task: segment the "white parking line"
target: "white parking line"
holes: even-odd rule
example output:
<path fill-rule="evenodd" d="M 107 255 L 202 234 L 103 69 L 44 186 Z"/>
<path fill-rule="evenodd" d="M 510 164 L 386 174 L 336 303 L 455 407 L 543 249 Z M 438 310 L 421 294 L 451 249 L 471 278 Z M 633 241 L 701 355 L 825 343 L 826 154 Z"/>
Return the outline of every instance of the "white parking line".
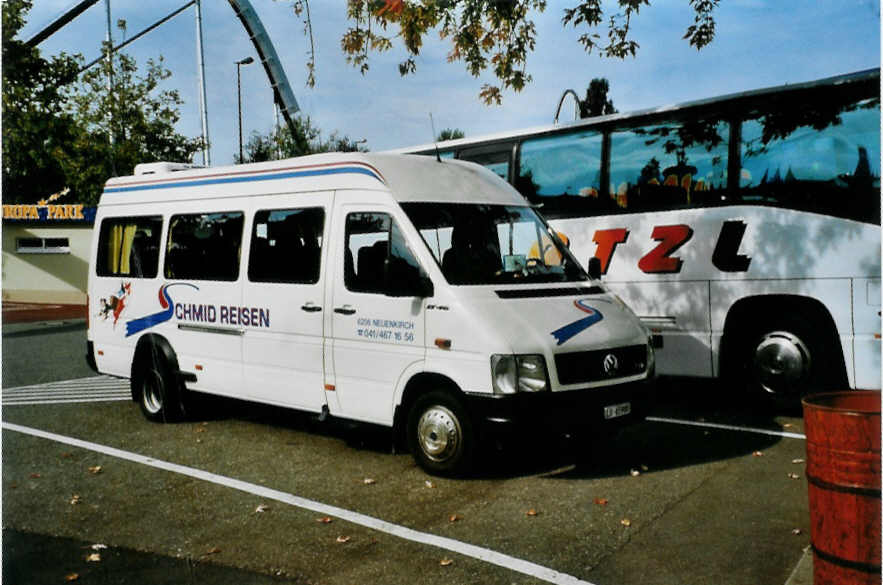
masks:
<path fill-rule="evenodd" d="M 694 421 L 688 420 L 649 416 L 645 418 L 648 421 L 701 427 L 752 433 L 806 440 L 805 434 L 781 431 L 777 431 L 717 423 L 712 423 L 701 421 Z"/>
<path fill-rule="evenodd" d="M 111 447 L 16 424 L 3 421 L 2 429 L 17 432 L 96 452 L 155 468 L 191 477 L 297 507 L 324 515 L 336 517 L 351 523 L 399 537 L 410 541 L 443 549 L 489 563 L 551 583 L 563 585 L 592 585 L 591 583 L 534 563 L 481 547 L 453 539 L 418 531 L 353 511 L 326 504 L 244 481 L 118 449 Z"/>

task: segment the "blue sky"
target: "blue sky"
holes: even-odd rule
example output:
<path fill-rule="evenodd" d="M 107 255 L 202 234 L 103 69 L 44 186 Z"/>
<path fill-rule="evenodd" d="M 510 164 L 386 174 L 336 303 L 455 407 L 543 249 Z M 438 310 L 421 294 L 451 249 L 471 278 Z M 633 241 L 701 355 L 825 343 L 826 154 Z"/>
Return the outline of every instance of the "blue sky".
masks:
<path fill-rule="evenodd" d="M 429 116 L 432 111 L 436 129 L 460 128 L 469 136 L 552 123 L 561 92 L 570 87 L 582 95 L 592 77 L 607 77 L 615 106 L 623 112 L 781 84 L 801 82 L 880 66 L 880 4 L 878 0 L 722 0 L 716 13 L 717 35 L 712 45 L 698 52 L 681 39 L 693 16 L 687 0 L 655 0 L 633 20 L 634 39 L 641 45 L 637 57 L 619 61 L 586 54 L 576 39 L 582 31 L 561 27 L 562 10 L 577 3 L 550 0 L 544 14 L 536 15 L 537 45 L 527 64 L 534 81 L 520 93 L 506 92 L 502 106 L 485 106 L 477 96 L 483 82 L 495 82 L 490 75 L 477 79 L 467 73 L 462 63 L 447 63 L 448 44 L 431 34 L 417 60 L 417 74 L 401 78 L 396 64 L 405 57 L 401 47 L 371 57 L 369 72 L 364 76 L 346 63 L 338 44 L 347 25 L 345 0 L 312 0 L 310 4 L 316 45 L 317 87 L 305 87 L 307 42 L 301 20 L 294 15 L 290 0 L 251 0 L 276 48 L 302 110 L 326 135 L 335 130 L 376 150 L 426 143 L 432 139 Z M 230 164 L 238 148 L 235 60 L 257 55 L 240 23 L 225 0 L 203 0 L 204 38 L 212 164 Z M 179 131 L 192 137 L 200 134 L 194 11 L 193 7 L 125 49 L 141 63 L 162 55 L 173 75 L 167 84 L 179 91 L 185 101 Z M 105 6 L 103 0 L 39 46 L 45 55 L 80 52 L 89 60 L 97 56 L 105 33 Z M 269 131 L 273 123 L 272 94 L 262 68 L 257 63 L 242 68 L 244 134 Z M 126 19 L 130 37 L 184 4 L 185 0 L 111 0 L 112 21 Z M 76 0 L 35 0 L 20 38 L 27 39 L 72 6 Z M 564 107 L 562 119 L 572 117 L 572 108 Z M 116 44 L 122 40 L 121 32 L 113 30 Z M 615 2 L 604 3 L 615 10 Z"/>

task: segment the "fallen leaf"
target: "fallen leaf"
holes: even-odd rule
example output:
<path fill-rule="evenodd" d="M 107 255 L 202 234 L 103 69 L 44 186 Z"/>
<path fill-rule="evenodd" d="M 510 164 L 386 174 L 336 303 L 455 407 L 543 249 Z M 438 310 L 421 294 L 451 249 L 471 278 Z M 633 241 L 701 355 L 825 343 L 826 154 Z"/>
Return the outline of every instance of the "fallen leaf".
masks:
<path fill-rule="evenodd" d="M 89 473 L 96 475 L 102 472 L 102 467 L 100 466 L 92 466 L 88 468 Z"/>
<path fill-rule="evenodd" d="M 800 535 L 802 532 L 802 530 L 798 528 L 795 528 L 790 532 L 794 535 Z"/>
<path fill-rule="evenodd" d="M 788 473 L 788 477 L 795 480 L 800 478 L 800 475 L 799 475 L 795 473 Z"/>
<path fill-rule="evenodd" d="M 265 504 L 261 504 L 256 507 L 255 512 L 256 513 L 262 513 L 268 510 L 269 508 L 270 507 Z"/>
<path fill-rule="evenodd" d="M 372 485 L 376 483 L 376 480 L 372 478 L 367 478 L 363 479 L 363 484 L 368 485 Z"/>
<path fill-rule="evenodd" d="M 636 477 L 640 475 L 640 471 L 636 469 L 632 469 L 630 472 L 630 473 L 632 477 Z"/>
<path fill-rule="evenodd" d="M 99 562 L 101 561 L 101 557 L 99 553 L 92 553 L 86 557 L 86 561 L 89 562 Z"/>
<path fill-rule="evenodd" d="M 316 519 L 316 522 L 324 524 L 329 524 L 334 520 L 330 517 L 325 517 Z"/>
<path fill-rule="evenodd" d="M 80 495 L 76 494 L 74 494 L 70 500 L 70 504 L 73 505 L 79 504 L 81 499 Z"/>
<path fill-rule="evenodd" d="M 805 463 L 805 460 L 800 458 L 797 458 L 792 460 L 792 464 L 801 464 Z"/>
<path fill-rule="evenodd" d="M 74 573 L 66 575 L 65 580 L 69 582 L 75 581 L 79 579 L 79 575 L 77 573 Z"/>
<path fill-rule="evenodd" d="M 448 566 L 452 564 L 453 560 L 448 558 L 445 558 L 441 559 L 439 564 L 442 566 Z"/>
<path fill-rule="evenodd" d="M 201 433 L 205 432 L 206 429 L 203 427 L 197 427 L 195 430 L 196 433 Z"/>
<path fill-rule="evenodd" d="M 621 520 L 621 525 L 623 525 L 625 527 L 630 527 L 631 525 L 631 520 L 627 518 L 625 518 Z"/>
<path fill-rule="evenodd" d="M 595 498 L 593 502 L 597 505 L 606 506 L 608 503 L 608 499 L 606 498 Z"/>
<path fill-rule="evenodd" d="M 32 479 L 36 479 L 41 478 L 41 474 L 36 472 L 32 473 L 28 476 Z"/>
<path fill-rule="evenodd" d="M 62 459 L 63 458 L 67 458 L 65 459 L 71 458 L 73 457 L 72 453 L 68 452 L 65 452 L 61 454 Z"/>
<path fill-rule="evenodd" d="M 643 472 L 647 472 L 649 469 L 647 465 L 642 464 L 640 467 Z"/>
<path fill-rule="evenodd" d="M 206 554 L 209 555 L 216 554 L 221 552 L 221 549 L 218 547 L 214 547 L 209 550 L 208 550 Z"/>
<path fill-rule="evenodd" d="M 536 509 L 530 508 L 526 513 L 526 515 L 530 517 L 534 517 L 538 515 L 538 513 Z"/>
<path fill-rule="evenodd" d="M 449 517 L 449 522 L 451 523 L 456 522 L 462 519 L 463 517 L 458 514 L 454 514 Z"/>
<path fill-rule="evenodd" d="M 432 489 L 436 487 L 435 486 L 430 480 L 426 480 L 425 483 L 425 487 Z"/>
<path fill-rule="evenodd" d="M 336 542 L 339 543 L 343 544 L 348 542 L 352 539 L 350 538 L 352 537 L 348 536 L 341 535 L 337 537 Z"/>
<path fill-rule="evenodd" d="M 762 451 L 754 451 L 752 455 L 755 457 L 761 457 L 764 455 Z"/>

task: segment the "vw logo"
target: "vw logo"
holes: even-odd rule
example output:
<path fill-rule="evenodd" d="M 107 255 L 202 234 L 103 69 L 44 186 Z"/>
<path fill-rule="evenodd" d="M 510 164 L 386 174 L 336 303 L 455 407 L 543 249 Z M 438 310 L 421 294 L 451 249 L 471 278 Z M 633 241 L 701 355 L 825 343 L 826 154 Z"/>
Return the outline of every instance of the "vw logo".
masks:
<path fill-rule="evenodd" d="M 619 366 L 617 357 L 612 353 L 606 355 L 603 360 L 603 366 L 605 374 L 609 376 L 615 375 L 618 370 Z"/>

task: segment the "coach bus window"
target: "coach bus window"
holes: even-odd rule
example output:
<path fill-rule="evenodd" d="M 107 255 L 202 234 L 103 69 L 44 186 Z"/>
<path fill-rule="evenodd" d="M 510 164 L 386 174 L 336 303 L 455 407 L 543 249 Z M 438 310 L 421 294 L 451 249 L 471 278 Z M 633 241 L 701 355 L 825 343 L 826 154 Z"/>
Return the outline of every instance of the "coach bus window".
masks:
<path fill-rule="evenodd" d="M 607 213 L 615 207 L 614 203 L 600 197 L 602 134 L 595 132 L 581 132 L 527 140 L 521 145 L 519 171 L 515 186 L 531 203 L 543 203 L 542 213 L 547 217 L 563 217 L 586 214 Z"/>
<path fill-rule="evenodd" d="M 238 278 L 243 224 L 243 214 L 239 212 L 178 215 L 171 217 L 165 263 L 165 278 L 225 281 L 234 281 Z"/>
<path fill-rule="evenodd" d="M 134 278 L 153 278 L 157 276 L 162 217 L 126 217 L 124 218 L 107 218 L 102 221 L 99 233 L 98 254 L 96 270 L 98 276 L 124 276 Z"/>
<path fill-rule="evenodd" d="M 617 209 L 626 212 L 635 212 L 712 205 L 720 202 L 726 185 L 728 124 L 712 119 L 655 125 L 613 132 L 611 136 L 610 196 Z"/>
<path fill-rule="evenodd" d="M 259 282 L 315 284 L 319 279 L 324 213 L 322 207 L 301 209 L 269 210 L 258 211 L 255 215 L 250 252 L 248 275 L 250 281 Z"/>
<path fill-rule="evenodd" d="M 489 169 L 502 178 L 508 181 L 511 148 L 503 151 L 487 152 L 479 153 L 467 151 L 460 152 L 459 157 L 461 159 L 477 163 Z"/>
<path fill-rule="evenodd" d="M 765 109 L 743 122 L 740 185 L 740 197 L 745 202 L 764 203 L 837 216 L 875 224 L 880 223 L 880 102 L 878 98 L 843 104 L 824 96 L 811 102 L 802 102 L 799 108 L 782 107 Z"/>

